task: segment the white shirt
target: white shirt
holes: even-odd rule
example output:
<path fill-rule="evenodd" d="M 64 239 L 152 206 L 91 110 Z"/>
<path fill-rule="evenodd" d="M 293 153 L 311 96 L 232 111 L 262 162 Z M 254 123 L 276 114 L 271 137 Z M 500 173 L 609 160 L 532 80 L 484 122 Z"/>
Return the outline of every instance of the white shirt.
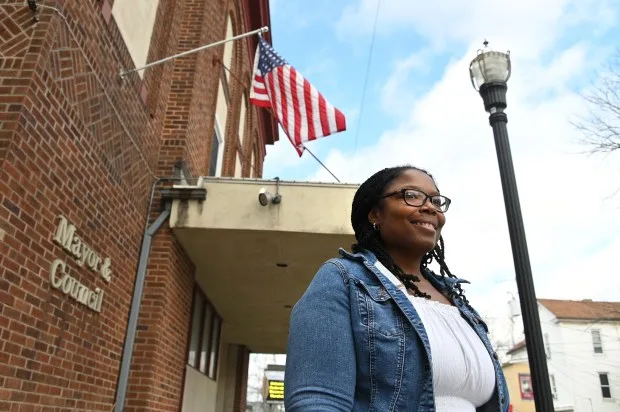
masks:
<path fill-rule="evenodd" d="M 462 316 L 456 307 L 423 298 L 415 297 L 407 293 L 405 286 L 378 261 L 377 266 L 408 298 L 412 303 L 422 321 L 428 336 L 431 350 L 434 398 L 437 412 L 475 412 L 476 408 L 481 406 L 490 400 L 495 389 L 495 374 L 493 362 L 486 348 L 478 335 Z"/>

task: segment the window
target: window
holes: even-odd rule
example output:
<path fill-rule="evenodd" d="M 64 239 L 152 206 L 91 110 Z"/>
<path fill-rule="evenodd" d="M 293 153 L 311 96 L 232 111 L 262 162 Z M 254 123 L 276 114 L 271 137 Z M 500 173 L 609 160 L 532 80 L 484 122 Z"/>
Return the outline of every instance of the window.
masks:
<path fill-rule="evenodd" d="M 146 64 L 149 49 L 157 11 L 159 0 L 115 0 L 112 9 L 112 14 L 115 20 L 117 26 L 124 41 L 135 66 L 139 67 Z M 137 73 L 142 77 L 144 73 L 142 70 Z"/>
<path fill-rule="evenodd" d="M 603 353 L 602 341 L 601 337 L 600 330 L 594 330 L 594 328 L 591 332 L 593 344 L 594 353 Z"/>
<path fill-rule="evenodd" d="M 251 177 L 253 178 L 257 178 L 258 176 L 257 172 L 256 171 L 256 159 L 255 150 L 253 149 L 251 149 L 251 161 L 250 165 L 251 171 L 250 169 Z"/>
<path fill-rule="evenodd" d="M 213 323 L 211 341 L 211 346 L 209 356 L 209 367 L 208 376 L 214 379 L 217 373 L 217 369 L 219 354 L 219 346 L 221 327 L 221 318 L 216 316 Z"/>
<path fill-rule="evenodd" d="M 247 100 L 247 95 L 248 94 L 244 93 L 241 101 L 240 110 L 240 114 L 238 128 L 238 134 L 239 142 L 241 142 L 241 147 L 237 149 L 237 153 L 236 157 L 234 177 L 242 177 L 242 173 L 243 167 L 249 159 L 249 156 L 245 156 L 244 149 L 245 151 L 245 128 L 247 120 L 247 109 L 248 105 Z"/>
<path fill-rule="evenodd" d="M 543 339 L 544 339 L 545 349 L 547 359 L 551 359 L 551 351 L 549 343 L 549 337 L 547 333 L 545 333 Z"/>
<path fill-rule="evenodd" d="M 221 169 L 223 158 L 223 140 L 219 125 L 220 124 L 217 118 L 216 118 L 213 137 L 212 138 L 211 151 L 209 163 L 209 169 L 208 176 L 221 176 Z"/>
<path fill-rule="evenodd" d="M 240 109 L 240 116 L 239 120 L 238 131 L 239 139 L 243 147 L 245 147 L 245 132 L 246 126 L 248 119 L 248 97 L 246 93 L 244 93 L 242 99 Z"/>
<path fill-rule="evenodd" d="M 214 308 L 200 289 L 196 287 L 194 295 L 191 326 L 191 331 L 187 361 L 188 365 L 198 370 L 212 379 L 216 378 L 219 355 L 220 333 L 222 320 L 216 312 Z"/>
<path fill-rule="evenodd" d="M 237 150 L 235 162 L 235 166 L 234 177 L 238 178 L 242 177 L 243 163 L 242 165 L 242 152 L 240 148 L 237 149 Z"/>
<path fill-rule="evenodd" d="M 224 80 L 220 80 L 218 90 L 216 105 L 216 116 L 217 120 L 222 127 L 226 127 L 227 117 L 228 117 L 229 99 L 227 95 L 227 85 Z"/>
<path fill-rule="evenodd" d="M 608 373 L 599 373 L 599 377 L 601 388 L 602 393 L 602 397 L 606 399 L 611 399 L 611 395 L 609 378 Z"/>
<path fill-rule="evenodd" d="M 209 166 L 209 176 L 216 176 L 218 169 L 218 160 L 220 149 L 220 140 L 217 132 L 214 128 L 214 133 L 212 138 L 211 153 L 210 161 Z"/>
<path fill-rule="evenodd" d="M 188 364 L 195 365 L 197 361 L 198 357 L 198 350 L 200 341 L 200 337 L 199 333 L 200 329 L 200 325 L 202 321 L 202 313 L 203 311 L 202 302 L 197 289 L 194 294 L 193 308 L 192 313 L 191 335 L 190 340 L 188 358 Z"/>
<path fill-rule="evenodd" d="M 552 394 L 553 399 L 556 400 L 558 399 L 557 389 L 554 375 L 550 375 L 550 383 Z"/>
<path fill-rule="evenodd" d="M 223 156 L 224 130 L 228 117 L 228 100 L 225 93 L 225 85 L 221 80 L 218 89 L 214 130 L 215 135 L 212 144 L 211 157 L 209 167 L 209 176 L 222 176 L 222 171 Z"/>
<path fill-rule="evenodd" d="M 224 44 L 223 61 L 224 65 L 228 68 L 228 70 L 224 70 L 225 74 L 226 81 L 230 80 L 229 79 L 229 70 L 233 70 L 233 60 L 234 42 L 228 42 Z M 231 15 L 228 13 L 226 21 L 226 28 L 225 39 L 233 38 L 234 34 L 234 30 Z"/>
<path fill-rule="evenodd" d="M 210 338 L 212 333 L 213 319 L 213 310 L 211 306 L 207 305 L 205 309 L 204 321 L 202 330 L 203 330 L 201 342 L 200 358 L 199 369 L 201 373 L 207 373 L 207 366 L 209 359 L 211 340 Z"/>

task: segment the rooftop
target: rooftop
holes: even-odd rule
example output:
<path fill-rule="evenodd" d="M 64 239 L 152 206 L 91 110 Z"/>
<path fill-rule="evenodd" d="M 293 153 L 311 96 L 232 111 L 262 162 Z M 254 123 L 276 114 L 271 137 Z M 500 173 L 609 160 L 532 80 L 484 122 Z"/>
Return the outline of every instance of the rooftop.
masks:
<path fill-rule="evenodd" d="M 578 301 L 570 300 L 538 299 L 539 303 L 554 314 L 558 319 L 569 320 L 594 320 L 599 321 L 603 320 L 620 321 L 620 302 L 612 302 L 594 301 L 587 299 Z"/>
<path fill-rule="evenodd" d="M 614 321 L 620 321 L 620 302 L 593 301 L 590 299 L 578 300 L 537 299 L 539 303 L 551 312 L 560 320 Z M 507 353 L 509 355 L 514 354 L 527 346 L 524 340 L 515 344 Z"/>
<path fill-rule="evenodd" d="M 526 343 L 524 339 L 513 346 L 513 347 L 505 354 L 510 355 L 526 347 Z"/>

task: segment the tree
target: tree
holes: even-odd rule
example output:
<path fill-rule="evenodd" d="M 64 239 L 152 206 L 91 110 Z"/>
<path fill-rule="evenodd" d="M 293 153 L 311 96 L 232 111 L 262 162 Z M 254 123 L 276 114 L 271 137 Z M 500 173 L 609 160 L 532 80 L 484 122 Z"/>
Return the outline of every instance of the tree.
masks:
<path fill-rule="evenodd" d="M 588 146 L 591 153 L 608 153 L 620 151 L 620 50 L 618 50 L 605 69 L 600 75 L 596 84 L 592 90 L 583 95 L 588 109 L 588 114 L 573 123 L 582 134 L 582 140 Z"/>

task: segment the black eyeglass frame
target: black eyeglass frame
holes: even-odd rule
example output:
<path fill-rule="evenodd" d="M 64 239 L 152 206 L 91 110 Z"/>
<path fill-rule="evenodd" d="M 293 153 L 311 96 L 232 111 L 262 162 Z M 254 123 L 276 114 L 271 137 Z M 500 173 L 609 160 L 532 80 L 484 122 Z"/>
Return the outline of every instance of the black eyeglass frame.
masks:
<path fill-rule="evenodd" d="M 431 199 L 431 205 L 438 211 L 442 213 L 447 212 L 451 203 L 451 199 L 445 196 L 441 195 L 433 195 L 431 196 L 422 191 L 418 189 L 404 188 L 384 195 L 380 198 L 383 199 L 399 194 L 400 194 L 406 204 L 413 207 L 421 207 L 426 203 L 428 199 Z M 408 191 L 412 191 L 420 193 L 424 195 L 424 199 L 421 204 L 417 205 L 410 204 L 407 200 L 405 193 Z M 438 198 L 445 201 L 445 210 L 442 210 L 436 206 L 433 202 L 433 198 Z"/>

